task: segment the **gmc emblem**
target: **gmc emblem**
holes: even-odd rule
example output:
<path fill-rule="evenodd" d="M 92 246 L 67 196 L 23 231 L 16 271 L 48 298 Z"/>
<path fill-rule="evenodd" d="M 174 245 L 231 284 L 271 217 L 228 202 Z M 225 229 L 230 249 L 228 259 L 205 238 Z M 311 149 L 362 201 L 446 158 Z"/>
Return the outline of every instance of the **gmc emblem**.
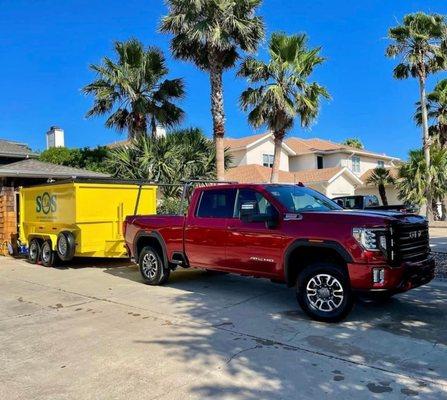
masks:
<path fill-rule="evenodd" d="M 417 231 L 414 231 L 409 233 L 409 238 L 414 239 L 420 238 L 422 235 L 423 231 L 419 231 L 421 230 Z"/>

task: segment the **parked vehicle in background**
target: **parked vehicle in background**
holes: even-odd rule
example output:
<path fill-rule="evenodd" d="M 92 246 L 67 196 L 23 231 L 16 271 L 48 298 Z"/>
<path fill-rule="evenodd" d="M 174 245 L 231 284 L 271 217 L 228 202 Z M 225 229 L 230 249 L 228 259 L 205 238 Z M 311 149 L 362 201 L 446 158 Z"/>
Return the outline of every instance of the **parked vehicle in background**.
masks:
<path fill-rule="evenodd" d="M 221 184 L 213 186 L 198 187 L 194 190 L 186 215 L 137 215 L 125 217 L 124 236 L 130 253 L 139 266 L 143 281 L 153 286 L 167 283 L 171 271 L 179 267 L 190 267 L 229 272 L 281 281 L 295 288 L 298 302 L 305 312 L 314 319 L 325 321 L 339 321 L 349 313 L 353 305 L 355 292 L 364 292 L 384 298 L 427 283 L 434 277 L 434 261 L 430 254 L 428 228 L 425 218 L 396 212 L 347 211 L 320 193 L 300 185 L 270 184 Z"/>
<path fill-rule="evenodd" d="M 394 205 L 389 205 L 385 206 L 380 204 L 378 197 L 375 195 L 355 195 L 351 196 L 342 196 L 331 199 L 336 202 L 340 206 L 345 209 L 358 210 L 376 210 L 380 211 L 389 210 L 412 213 L 417 213 L 417 207 L 402 204 Z"/>
<path fill-rule="evenodd" d="M 19 232 L 21 244 L 28 245 L 28 258 L 31 263 L 41 263 L 45 266 L 53 266 L 57 259 L 68 261 L 75 257 L 111 257 L 115 258 L 128 257 L 124 243 L 122 227 L 125 216 L 136 212 L 135 205 L 139 197 L 142 213 L 156 213 L 156 186 L 144 186 L 126 181 L 80 179 L 67 181 L 34 186 L 20 189 L 20 199 Z"/>

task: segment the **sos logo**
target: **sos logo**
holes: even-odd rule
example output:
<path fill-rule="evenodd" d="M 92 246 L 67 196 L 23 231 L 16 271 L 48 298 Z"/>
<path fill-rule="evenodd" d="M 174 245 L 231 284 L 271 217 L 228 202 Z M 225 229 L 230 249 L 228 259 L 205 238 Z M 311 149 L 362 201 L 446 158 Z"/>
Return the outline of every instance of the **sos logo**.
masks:
<path fill-rule="evenodd" d="M 37 213 L 44 212 L 42 213 L 47 214 L 50 212 L 55 212 L 57 208 L 56 197 L 55 195 L 51 195 L 47 192 L 46 192 L 41 196 L 37 196 L 36 199 L 36 211 Z"/>

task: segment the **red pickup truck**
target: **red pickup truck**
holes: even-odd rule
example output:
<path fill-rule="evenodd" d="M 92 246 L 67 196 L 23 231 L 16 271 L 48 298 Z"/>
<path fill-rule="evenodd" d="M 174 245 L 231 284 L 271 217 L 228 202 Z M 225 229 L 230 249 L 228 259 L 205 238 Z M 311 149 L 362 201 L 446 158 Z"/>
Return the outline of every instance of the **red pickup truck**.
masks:
<path fill-rule="evenodd" d="M 128 216 L 124 223 L 124 234 L 130 255 L 139 265 L 143 281 L 151 285 L 160 285 L 167 281 L 171 271 L 179 267 L 190 267 L 228 272 L 271 279 L 295 288 L 298 302 L 304 311 L 315 320 L 332 322 L 341 320 L 351 311 L 356 292 L 364 292 L 383 298 L 427 283 L 434 278 L 434 261 L 430 254 L 428 226 L 424 217 L 396 212 L 375 212 L 344 210 L 334 202 L 318 192 L 300 185 L 276 184 L 225 184 L 195 188 L 186 215 L 174 215 Z"/>

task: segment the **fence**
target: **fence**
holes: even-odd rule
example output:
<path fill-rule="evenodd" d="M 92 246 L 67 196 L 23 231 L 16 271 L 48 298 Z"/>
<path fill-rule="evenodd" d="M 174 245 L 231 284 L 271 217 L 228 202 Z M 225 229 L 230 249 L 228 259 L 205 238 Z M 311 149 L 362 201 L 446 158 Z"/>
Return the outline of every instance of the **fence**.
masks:
<path fill-rule="evenodd" d="M 8 243 L 11 243 L 15 248 L 17 243 L 17 228 L 16 205 L 14 188 L 10 187 L 2 187 L 0 190 L 0 254 L 4 255 L 8 254 Z"/>

